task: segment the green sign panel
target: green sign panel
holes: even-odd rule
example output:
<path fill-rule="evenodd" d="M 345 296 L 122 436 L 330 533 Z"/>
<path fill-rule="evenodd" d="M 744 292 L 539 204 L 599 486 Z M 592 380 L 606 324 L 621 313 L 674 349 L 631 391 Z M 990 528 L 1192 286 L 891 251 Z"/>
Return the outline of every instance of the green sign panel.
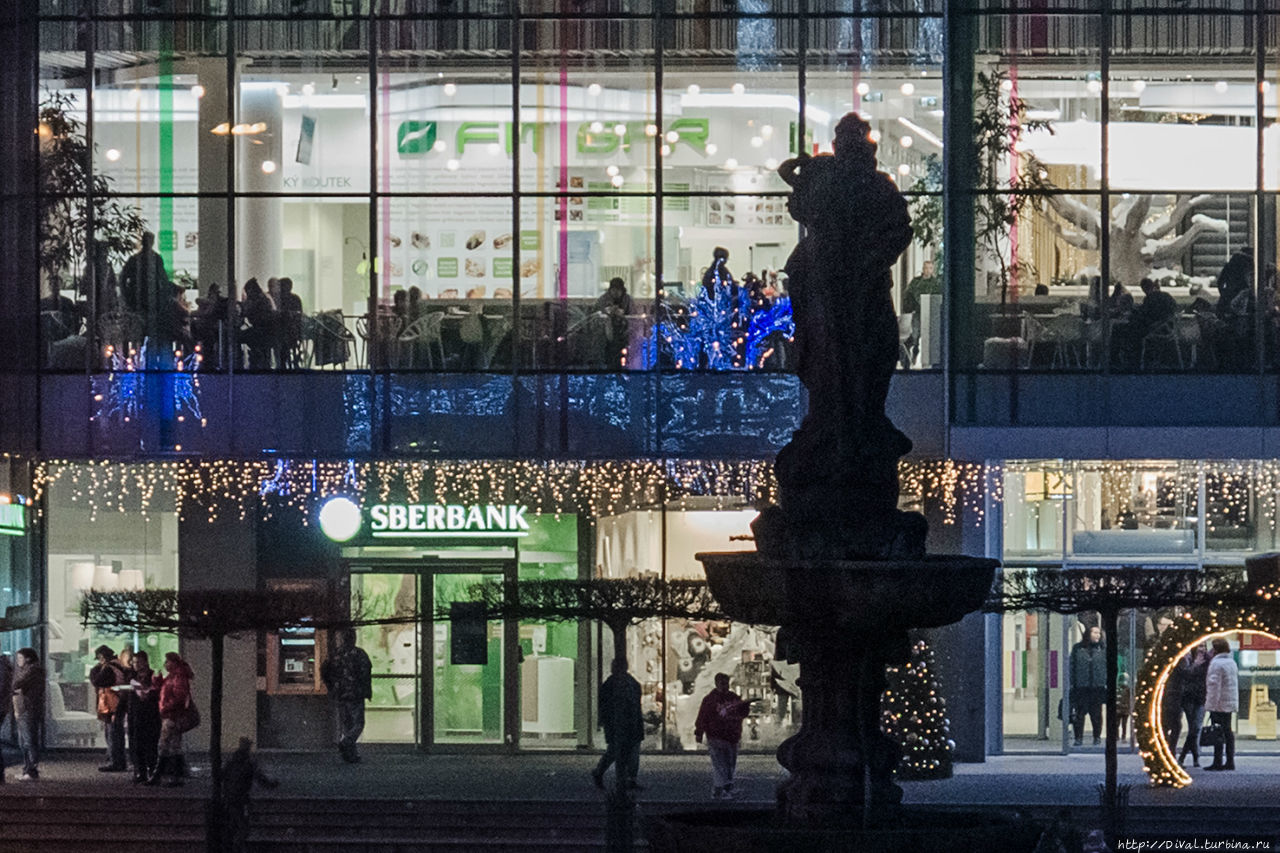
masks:
<path fill-rule="evenodd" d="M 399 126 L 397 132 L 397 150 L 400 156 L 409 156 L 422 155 L 431 151 L 436 141 L 437 133 L 437 126 L 435 121 L 403 121 Z"/>
<path fill-rule="evenodd" d="M 531 250 L 535 251 L 540 249 L 540 231 L 520 231 L 520 250 L 525 251 Z"/>
<path fill-rule="evenodd" d="M 510 278 L 513 272 L 513 262 L 511 258 L 495 258 L 493 262 L 493 276 L 496 278 Z"/>
<path fill-rule="evenodd" d="M 457 258 L 440 258 L 437 262 L 437 275 L 441 278 L 454 278 L 458 277 L 458 271 L 459 267 Z"/>
<path fill-rule="evenodd" d="M 26 532 L 25 506 L 18 504 L 6 503 L 8 504 L 0 504 L 0 535 L 23 536 Z"/>

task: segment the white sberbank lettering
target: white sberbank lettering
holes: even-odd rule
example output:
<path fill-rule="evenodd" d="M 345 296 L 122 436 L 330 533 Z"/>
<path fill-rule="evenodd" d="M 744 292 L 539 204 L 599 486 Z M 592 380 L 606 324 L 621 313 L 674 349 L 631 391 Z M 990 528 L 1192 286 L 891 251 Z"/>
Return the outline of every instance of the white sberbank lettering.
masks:
<path fill-rule="evenodd" d="M 470 505 L 377 504 L 369 507 L 370 533 L 375 537 L 452 536 L 474 535 L 479 536 L 512 537 L 528 535 L 529 525 L 524 516 L 528 506 L 506 505 Z"/>

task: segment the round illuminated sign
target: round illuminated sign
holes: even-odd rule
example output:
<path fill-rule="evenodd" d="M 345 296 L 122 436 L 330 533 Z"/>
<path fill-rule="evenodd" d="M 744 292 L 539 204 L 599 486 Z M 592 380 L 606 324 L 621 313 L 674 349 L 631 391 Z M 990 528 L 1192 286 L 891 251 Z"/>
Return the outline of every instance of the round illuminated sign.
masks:
<path fill-rule="evenodd" d="M 343 542 L 350 540 L 360 531 L 362 520 L 361 508 L 349 498 L 339 496 L 330 499 L 323 504 L 319 512 L 320 527 L 327 537 L 334 541 Z"/>

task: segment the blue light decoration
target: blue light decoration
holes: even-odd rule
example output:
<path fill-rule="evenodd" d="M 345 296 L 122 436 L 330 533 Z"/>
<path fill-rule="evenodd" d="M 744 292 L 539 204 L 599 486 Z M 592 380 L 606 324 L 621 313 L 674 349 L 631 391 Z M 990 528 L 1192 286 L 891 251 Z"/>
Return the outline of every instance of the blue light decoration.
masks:
<path fill-rule="evenodd" d="M 95 379 L 95 412 L 91 420 L 128 423 L 150 409 L 162 412 L 166 410 L 166 396 L 172 396 L 172 417 L 182 423 L 188 415 L 199 421 L 202 428 L 208 424 L 201 411 L 198 370 L 203 358 L 199 345 L 186 355 L 180 350 L 173 354 L 172 373 L 151 372 L 152 379 L 160 378 L 160 382 L 148 381 L 149 341 L 144 341 L 141 349 L 126 354 L 109 347 L 107 352 L 110 370 L 100 385 Z M 166 357 L 161 353 L 156 360 Z"/>
<path fill-rule="evenodd" d="M 289 466 L 288 460 L 282 459 L 277 459 L 271 476 L 262 480 L 259 489 L 259 496 L 264 497 L 270 494 L 288 495 L 290 493 Z"/>
<path fill-rule="evenodd" d="M 753 304 L 747 288 L 738 285 L 726 269 L 724 260 L 716 259 L 709 272 L 709 287 L 705 286 L 687 303 L 687 317 L 673 316 L 669 308 L 666 318 L 656 323 L 650 339 L 645 342 L 642 360 L 646 369 L 656 365 L 681 369 L 705 369 L 718 371 L 759 369 L 773 349 L 777 333 L 788 340 L 794 336 L 794 324 L 789 297 L 781 297 L 761 305 Z"/>

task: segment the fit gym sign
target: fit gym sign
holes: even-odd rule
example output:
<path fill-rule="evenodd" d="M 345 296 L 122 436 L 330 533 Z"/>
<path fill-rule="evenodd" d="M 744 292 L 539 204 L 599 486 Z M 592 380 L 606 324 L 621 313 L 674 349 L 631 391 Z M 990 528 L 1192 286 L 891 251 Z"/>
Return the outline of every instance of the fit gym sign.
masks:
<path fill-rule="evenodd" d="M 345 542 L 361 534 L 376 538 L 517 538 L 529 535 L 529 525 L 525 517 L 527 507 L 522 505 L 406 504 L 375 504 L 363 509 L 347 497 L 334 497 L 325 502 L 319 513 L 320 527 L 327 537 L 334 541 Z"/>
<path fill-rule="evenodd" d="M 576 152 L 581 155 L 599 155 L 629 151 L 633 143 L 653 135 L 651 121 L 630 121 L 616 124 L 584 122 L 577 127 L 575 138 Z M 500 145 L 510 157 L 517 142 L 517 130 L 514 122 L 472 121 L 459 124 L 455 136 L 455 151 L 463 155 L 469 146 L 486 145 Z M 425 156 L 435 149 L 439 128 L 435 121 L 402 121 L 397 130 L 397 151 L 401 158 Z M 704 153 L 710 136 L 710 122 L 708 118 L 680 117 L 669 122 L 667 132 L 674 145 L 685 144 L 698 153 Z M 545 132 L 554 125 L 523 122 L 519 128 L 519 144 L 528 145 L 533 153 L 540 153 Z"/>

